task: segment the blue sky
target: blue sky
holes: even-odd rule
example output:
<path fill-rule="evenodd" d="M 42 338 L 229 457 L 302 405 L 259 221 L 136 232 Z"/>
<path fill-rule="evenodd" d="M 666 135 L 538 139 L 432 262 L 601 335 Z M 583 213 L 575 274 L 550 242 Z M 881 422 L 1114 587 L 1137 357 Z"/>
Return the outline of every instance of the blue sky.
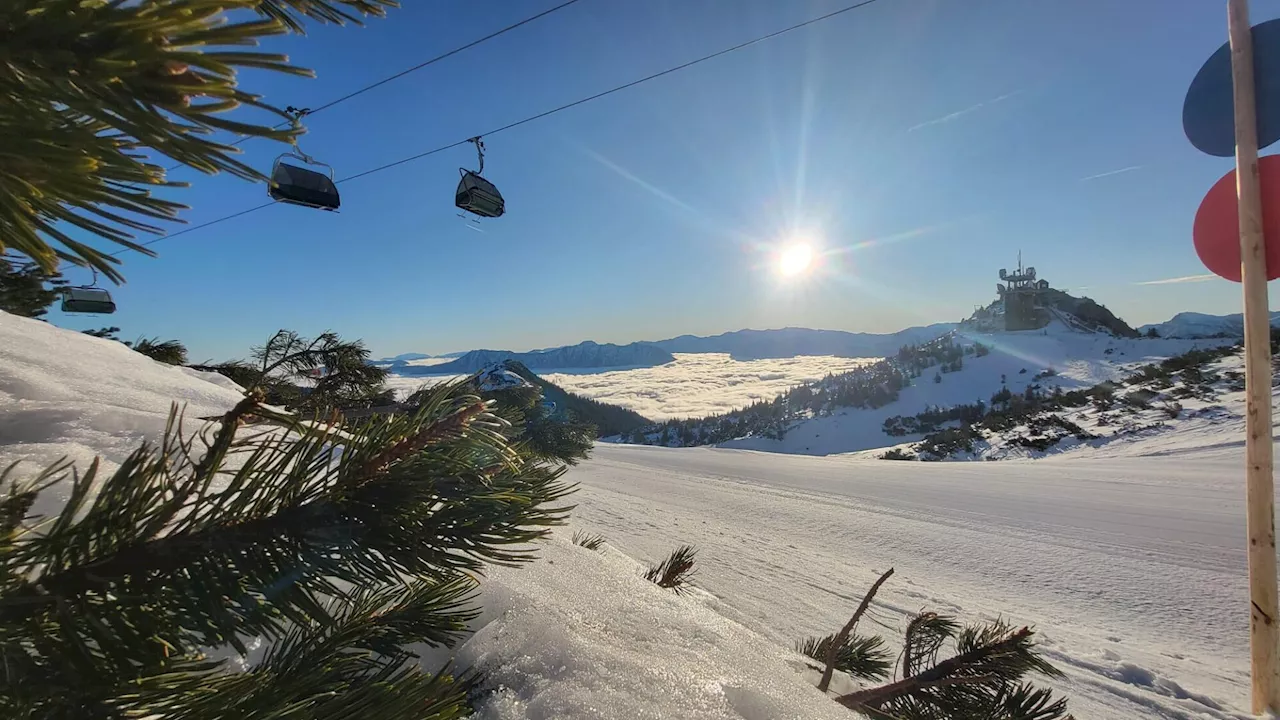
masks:
<path fill-rule="evenodd" d="M 959 318 L 993 299 L 998 268 L 1014 265 L 1018 251 L 1055 286 L 1095 298 L 1134 324 L 1164 320 L 1177 311 L 1239 312 L 1239 285 L 1203 276 L 1189 233 L 1199 199 L 1233 162 L 1193 150 L 1181 131 L 1181 101 L 1198 67 L 1225 38 L 1224 3 L 1092 0 L 1053 3 L 1018 0 L 882 0 L 856 11 L 486 139 L 486 174 L 507 197 L 508 215 L 469 229 L 451 205 L 459 165 L 474 166 L 474 151 L 460 147 L 343 185 L 340 215 L 279 205 L 156 244 L 159 258 L 126 255 L 126 285 L 114 291 L 120 310 L 113 318 L 50 316 L 52 322 L 77 329 L 118 324 L 125 334 L 180 338 L 196 360 L 238 357 L 280 327 L 364 338 L 376 356 L 489 347 L 521 350 L 591 340 L 619 342 L 789 325 L 876 332 Z M 308 119 L 303 148 L 348 175 L 468 137 L 849 4 L 814 0 L 582 0 L 575 5 Z M 278 105 L 317 105 L 556 4 L 556 0 L 513 0 L 488 4 L 416 2 L 362 28 L 322 27 L 266 45 L 317 71 L 314 81 L 247 74 L 242 83 Z M 180 194 L 193 225 L 264 202 L 263 186 L 180 170 L 194 185 Z M 780 279 L 774 256 L 780 244 L 803 237 L 823 253 L 819 268 L 798 278 Z M 265 168 L 284 147 L 264 141 L 244 143 L 246 159 Z M 1254 0 L 1254 23 L 1280 15 L 1280 0 Z"/>

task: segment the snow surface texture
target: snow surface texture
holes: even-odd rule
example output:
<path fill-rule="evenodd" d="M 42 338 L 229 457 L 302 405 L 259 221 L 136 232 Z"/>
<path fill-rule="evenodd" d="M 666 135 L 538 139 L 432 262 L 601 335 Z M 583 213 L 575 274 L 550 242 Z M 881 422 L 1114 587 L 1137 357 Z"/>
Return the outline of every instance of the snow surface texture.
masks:
<path fill-rule="evenodd" d="M 922 436 L 890 437 L 882 429 L 886 417 L 917 414 L 930 406 L 944 407 L 987 400 L 1003 386 L 1018 394 L 1034 382 L 1051 391 L 1054 386 L 1067 390 L 1088 388 L 1104 381 L 1117 380 L 1136 366 L 1156 362 L 1198 347 L 1217 346 L 1230 340 L 1124 339 L 1101 334 L 1074 332 L 1056 321 L 1043 330 L 962 335 L 961 341 L 982 343 L 990 348 L 990 354 L 980 357 L 965 355 L 961 371 L 943 374 L 931 368 L 901 392 L 898 400 L 875 410 L 844 408 L 831 415 L 812 418 L 796 425 L 780 441 L 757 436 L 724 442 L 721 447 L 816 455 L 847 453 L 887 447 L 918 439 Z M 1036 374 L 1051 369 L 1057 373 L 1052 377 L 1036 379 Z M 942 382 L 934 382 L 936 372 Z"/>
<path fill-rule="evenodd" d="M 22 459 L 22 475 L 31 475 L 67 455 L 83 470 L 95 456 L 101 456 L 110 470 L 137 448 L 141 440 L 158 440 L 162 435 L 173 403 L 185 404 L 185 426 L 192 432 L 202 424 L 199 418 L 221 415 L 243 397 L 241 389 L 224 376 L 158 363 L 120 343 L 54 327 L 47 323 L 0 312 L 0 469 Z"/>
<path fill-rule="evenodd" d="M 849 358 L 826 356 L 804 356 L 792 358 L 738 361 L 723 353 L 675 354 L 676 362 L 658 367 L 590 373 L 560 373 L 553 370 L 541 375 L 551 382 L 571 392 L 600 401 L 626 407 L 654 420 L 706 416 L 744 407 L 758 400 L 767 400 L 795 385 L 820 379 L 828 374 L 843 372 L 875 360 L 868 358 Z"/>
<path fill-rule="evenodd" d="M 529 566 L 488 570 L 482 583 L 483 627 L 458 652 L 459 663 L 480 668 L 488 678 L 475 720 L 521 720 L 683 718 L 738 720 L 774 720 L 785 718 L 848 720 L 856 716 L 820 694 L 808 679 L 804 658 L 718 613 L 719 599 L 698 590 L 682 598 L 643 579 L 640 564 L 605 545 L 598 553 L 570 544 L 564 532 L 539 548 L 542 558 Z"/>
<path fill-rule="evenodd" d="M 1076 717 L 1094 720 L 1248 718 L 1248 607 L 1241 448 L 1158 458 L 1083 459 L 1067 457 L 987 463 L 906 463 L 847 457 L 811 457 L 704 448 L 677 449 L 601 444 L 593 459 L 570 471 L 568 479 L 581 483 L 572 523 L 580 529 L 603 534 L 612 545 L 631 556 L 656 560 L 684 542 L 699 547 L 697 584 L 720 600 L 711 607 L 783 645 L 837 630 L 878 575 L 891 565 L 897 571 L 879 594 L 871 615 L 892 630 L 868 622 L 861 631 L 877 631 L 898 647 L 907 615 L 925 609 L 954 614 L 965 622 L 1003 617 L 1016 624 L 1034 624 L 1045 655 L 1067 675 L 1053 684 L 1068 697 Z"/>

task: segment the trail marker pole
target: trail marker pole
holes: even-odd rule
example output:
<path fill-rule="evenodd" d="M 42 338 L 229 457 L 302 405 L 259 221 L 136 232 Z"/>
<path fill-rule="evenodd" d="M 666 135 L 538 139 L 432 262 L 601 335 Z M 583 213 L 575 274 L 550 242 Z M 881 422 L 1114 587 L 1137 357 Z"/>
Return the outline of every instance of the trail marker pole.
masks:
<path fill-rule="evenodd" d="M 1246 418 L 1246 486 L 1249 582 L 1251 603 L 1250 641 L 1251 649 L 1252 710 L 1256 715 L 1266 711 L 1280 712 L 1280 674 L 1277 669 L 1277 653 L 1280 649 L 1280 612 L 1277 608 L 1277 565 L 1274 523 L 1273 443 L 1272 428 L 1270 328 L 1266 262 L 1258 165 L 1258 146 L 1252 36 L 1246 0 L 1228 0 L 1228 18 L 1232 71 L 1236 149 L 1236 172 L 1244 302 L 1247 413 Z"/>

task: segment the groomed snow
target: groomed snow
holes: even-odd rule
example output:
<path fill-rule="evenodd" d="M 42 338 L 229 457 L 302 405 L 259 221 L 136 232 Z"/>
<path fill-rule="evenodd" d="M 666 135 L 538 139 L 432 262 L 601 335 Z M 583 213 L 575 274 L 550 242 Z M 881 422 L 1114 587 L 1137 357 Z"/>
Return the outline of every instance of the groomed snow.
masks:
<path fill-rule="evenodd" d="M 581 484 L 573 522 L 636 558 L 659 559 L 679 543 L 699 547 L 699 585 L 721 600 L 717 610 L 782 645 L 838 629 L 878 574 L 891 565 L 897 571 L 878 596 L 872 615 L 891 629 L 868 625 L 894 643 L 910 614 L 928 608 L 970 621 L 1003 617 L 1014 623 L 1036 625 L 1045 653 L 1068 676 L 1054 685 L 1070 698 L 1075 717 L 1097 720 L 1248 718 L 1248 592 L 1244 550 L 1243 451 L 1238 448 L 1168 457 L 948 463 L 907 463 L 841 456 L 815 457 L 705 448 L 676 449 L 601 444 L 591 459 L 567 475 Z"/>

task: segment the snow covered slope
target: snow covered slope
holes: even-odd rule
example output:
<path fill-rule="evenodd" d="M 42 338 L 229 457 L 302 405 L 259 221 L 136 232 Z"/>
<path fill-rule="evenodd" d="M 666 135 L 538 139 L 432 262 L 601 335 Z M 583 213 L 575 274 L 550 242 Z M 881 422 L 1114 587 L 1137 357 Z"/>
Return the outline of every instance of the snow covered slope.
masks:
<path fill-rule="evenodd" d="M 680 599 L 642 582 L 635 562 L 612 551 L 600 556 L 555 539 L 541 548 L 544 559 L 523 568 L 490 568 L 483 585 L 486 614 L 458 659 L 488 670 L 493 680 L 477 720 L 624 718 L 851 718 L 806 683 L 801 659 L 788 649 L 796 640 L 837 630 L 879 572 L 892 565 L 898 573 L 881 592 L 867 623 L 884 622 L 886 639 L 899 635 L 904 616 L 925 607 L 975 620 L 999 617 L 1038 626 L 1046 653 L 1068 676 L 1058 684 L 1081 720 L 1243 718 L 1248 699 L 1247 610 L 1240 449 L 1227 445 L 1212 449 L 1168 447 L 1165 457 L 1086 459 L 1071 457 L 997 463 L 905 463 L 842 457 L 819 458 L 725 450 L 598 446 L 595 457 L 567 476 L 581 484 L 572 526 L 603 533 L 618 551 L 641 560 L 657 559 L 682 542 L 699 546 L 699 593 Z M 140 440 L 160 433 L 172 400 L 188 402 L 188 418 L 219 414 L 238 399 L 238 391 L 222 378 L 160 365 L 119 344 L 0 313 L 0 464 L 26 457 L 20 476 L 68 452 L 83 466 L 95 451 L 117 461 Z M 1177 354 L 1175 340 L 1112 348 L 1057 368 L 1080 383 L 1093 383 L 1117 371 L 1109 363 Z M 1006 341 L 1007 357 L 970 358 L 942 386 L 990 358 L 1012 369 L 1079 341 L 1043 336 Z"/>
<path fill-rule="evenodd" d="M 1078 719 L 1101 720 L 1243 718 L 1248 709 L 1248 595 L 1244 548 L 1243 451 L 1233 447 L 1161 458 L 1051 459 L 994 463 L 906 463 L 844 457 L 812 457 L 702 448 L 679 449 L 598 445 L 594 459 L 569 472 L 581 485 L 573 522 L 634 557 L 657 559 L 682 542 L 700 547 L 698 584 L 719 599 L 718 611 L 783 644 L 838 629 L 878 574 L 892 566 L 897 572 L 874 602 L 872 616 L 894 630 L 869 625 L 888 639 L 899 637 L 907 616 L 925 607 L 972 620 L 1000 617 L 1037 626 L 1049 659 L 1067 674 L 1058 684 Z"/>
<path fill-rule="evenodd" d="M 511 568 L 490 567 L 482 584 L 484 615 L 476 624 L 477 634 L 457 652 L 460 664 L 483 669 L 491 679 L 478 703 L 477 720 L 684 718 L 756 720 L 790 717 L 837 720 L 850 717 L 848 711 L 823 696 L 812 685 L 801 656 L 716 611 L 718 600 L 704 592 L 681 598 L 642 579 L 640 565 L 614 550 L 599 554 L 572 545 L 562 536 L 541 546 L 542 559 L 530 565 Z M 0 469 L 19 459 L 16 478 L 29 478 L 49 463 L 67 454 L 83 471 L 97 454 L 114 466 L 145 439 L 156 439 L 164 430 L 171 402 L 186 402 L 189 431 L 200 426 L 197 418 L 221 414 L 241 398 L 241 391 L 223 377 L 159 364 L 119 343 L 0 313 Z M 505 373 L 496 373 L 494 381 L 513 382 Z M 261 647 L 247 661 L 261 657 Z M 425 655 L 442 661 L 439 652 Z"/>
<path fill-rule="evenodd" d="M 891 438 L 883 430 L 884 420 L 890 416 L 913 415 L 931 406 L 942 407 L 987 400 L 1004 386 L 1017 394 L 1033 383 L 1069 390 L 1087 388 L 1104 381 L 1119 379 L 1129 368 L 1180 354 L 1193 348 L 1221 344 L 1224 340 L 1203 340 L 1119 338 L 1108 335 L 1074 331 L 1056 321 L 1043 330 L 962 335 L 963 342 L 978 342 L 991 349 L 986 356 L 965 355 L 962 370 L 948 373 L 927 372 L 901 391 L 899 399 L 877 410 L 846 408 L 798 423 L 779 440 L 762 437 L 749 437 L 722 443 L 722 447 L 802 454 L 825 455 L 889 447 L 917 437 Z M 1048 369 L 1057 374 L 1047 378 L 1035 377 Z"/>
<path fill-rule="evenodd" d="M 0 312 L 0 469 L 19 459 L 28 471 L 38 470 L 66 455 L 83 467 L 98 454 L 110 464 L 118 463 L 135 449 L 141 439 L 158 439 L 163 432 L 172 403 L 185 404 L 188 425 L 199 426 L 197 418 L 221 415 L 242 397 L 242 391 L 225 376 L 158 363 L 118 342 L 55 327 L 47 323 Z"/>
<path fill-rule="evenodd" d="M 638 718 L 696 718 L 700 720 L 779 720 L 784 718 L 855 720 L 857 716 L 823 696 L 809 681 L 805 660 L 789 649 L 790 643 L 776 643 L 719 612 L 724 608 L 713 594 L 697 590 L 682 598 L 643 579 L 641 564 L 606 545 L 598 553 L 571 544 L 561 534 L 539 548 L 543 558 L 528 566 L 491 569 L 482 583 L 483 627 L 458 652 L 461 664 L 480 668 L 488 677 L 475 720 L 634 720 Z"/>
<path fill-rule="evenodd" d="M 1243 336 L 1243 317 L 1240 313 L 1220 316 L 1191 312 L 1184 312 L 1177 314 L 1167 322 L 1144 325 L 1138 328 L 1139 332 L 1146 333 L 1153 329 L 1162 337 L 1171 338 L 1204 338 L 1222 335 L 1238 338 Z M 1280 325 L 1280 311 L 1273 311 L 1270 316 L 1272 326 Z"/>

